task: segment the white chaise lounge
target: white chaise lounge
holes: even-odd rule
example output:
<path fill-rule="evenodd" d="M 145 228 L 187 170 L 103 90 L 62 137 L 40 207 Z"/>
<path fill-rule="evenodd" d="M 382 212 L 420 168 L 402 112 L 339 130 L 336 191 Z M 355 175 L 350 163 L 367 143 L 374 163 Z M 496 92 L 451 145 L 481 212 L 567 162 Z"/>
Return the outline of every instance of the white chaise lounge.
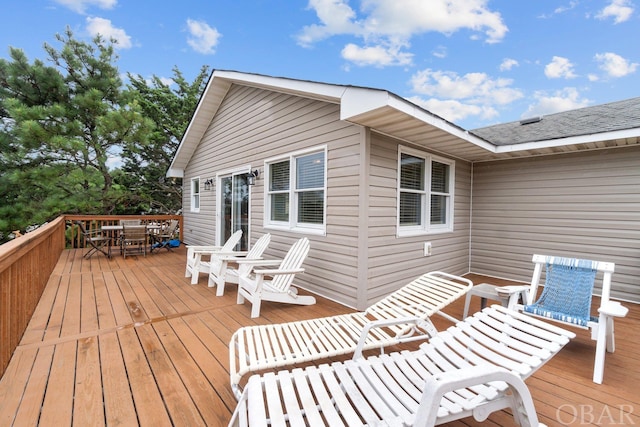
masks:
<path fill-rule="evenodd" d="M 440 311 L 470 290 L 473 284 L 470 280 L 441 272 L 430 272 L 418 278 L 369 307 L 366 311 L 286 323 L 250 326 L 241 328 L 234 333 L 229 344 L 231 385 L 237 397 L 241 392 L 240 384 L 243 375 L 263 369 L 270 369 L 324 358 L 353 353 L 360 344 L 363 349 L 381 349 L 390 345 L 427 338 L 435 330 L 428 317 L 436 313 L 457 321 Z M 397 322 L 386 326 L 387 321 Z M 380 327 L 380 323 L 384 323 L 386 327 Z"/>
<path fill-rule="evenodd" d="M 523 426 L 540 426 L 530 393 L 523 381 L 538 369 L 562 348 L 574 334 L 529 316 L 498 306 L 492 306 L 435 335 L 417 351 L 385 354 L 364 359 L 358 349 L 353 360 L 251 376 L 229 424 L 234 427 L 254 426 L 433 426 L 472 416 L 482 422 L 493 412 L 510 407 L 517 424 Z"/>

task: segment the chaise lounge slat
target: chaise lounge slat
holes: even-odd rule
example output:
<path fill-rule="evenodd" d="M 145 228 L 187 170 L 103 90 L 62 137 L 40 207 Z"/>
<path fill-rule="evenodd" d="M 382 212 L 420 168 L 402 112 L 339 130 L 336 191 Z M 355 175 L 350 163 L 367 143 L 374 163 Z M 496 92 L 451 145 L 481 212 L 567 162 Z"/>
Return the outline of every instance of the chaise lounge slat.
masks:
<path fill-rule="evenodd" d="M 234 333 L 229 346 L 231 385 L 235 393 L 239 398 L 241 378 L 248 373 L 352 353 L 360 346 L 360 351 L 385 347 L 409 341 L 427 339 L 435 329 L 428 318 L 436 313 L 451 318 L 440 311 L 470 290 L 474 284 L 467 279 L 441 272 L 430 272 L 418 278 L 369 307 L 367 311 L 286 323 L 243 327 Z M 378 327 L 380 322 L 384 323 L 384 327 Z"/>

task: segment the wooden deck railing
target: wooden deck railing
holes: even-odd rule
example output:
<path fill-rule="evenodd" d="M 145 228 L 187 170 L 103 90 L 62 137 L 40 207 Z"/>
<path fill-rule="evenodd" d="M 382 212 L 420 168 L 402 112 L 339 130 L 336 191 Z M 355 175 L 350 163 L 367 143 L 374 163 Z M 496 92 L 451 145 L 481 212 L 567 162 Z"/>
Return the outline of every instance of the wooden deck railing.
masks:
<path fill-rule="evenodd" d="M 87 231 L 98 229 L 105 225 L 117 225 L 120 220 L 134 220 L 139 219 L 142 224 L 159 223 L 167 223 L 171 220 L 178 220 L 180 233 L 183 228 L 183 217 L 179 215 L 94 215 L 66 215 L 65 219 L 68 223 L 72 223 L 76 221 L 82 221 Z M 79 248 L 84 247 L 84 242 L 81 234 L 77 232 L 71 232 L 72 229 L 67 231 L 67 238 L 68 242 L 72 248 Z"/>
<path fill-rule="evenodd" d="M 183 220 L 181 215 L 102 216 L 90 215 L 64 215 L 33 231 L 0 246 L 0 378 L 4 373 L 5 369 L 27 326 L 44 289 L 63 250 L 69 247 L 73 248 L 84 247 L 82 236 L 71 227 L 73 221 L 83 221 L 87 230 L 99 228 L 103 225 L 117 224 L 120 219 L 140 219 L 142 223 L 165 222 L 174 219 L 179 220 L 179 229 L 183 230 Z"/>
<path fill-rule="evenodd" d="M 25 330 L 53 270 L 65 246 L 65 217 L 60 217 L 55 220 L 33 231 L 0 246 L 0 377 L 4 373 L 9 361 Z"/>

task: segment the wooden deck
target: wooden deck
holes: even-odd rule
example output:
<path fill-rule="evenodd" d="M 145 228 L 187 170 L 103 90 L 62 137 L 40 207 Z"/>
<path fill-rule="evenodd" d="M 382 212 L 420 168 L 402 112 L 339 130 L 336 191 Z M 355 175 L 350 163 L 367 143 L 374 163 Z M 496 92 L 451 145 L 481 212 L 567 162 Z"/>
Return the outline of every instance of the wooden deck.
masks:
<path fill-rule="evenodd" d="M 109 260 L 99 254 L 86 261 L 79 250 L 65 250 L 52 274 L 34 315 L 0 383 L 0 426 L 81 426 L 118 425 L 169 426 L 226 425 L 235 406 L 235 400 L 229 386 L 227 346 L 232 333 L 240 326 L 258 323 L 271 323 L 344 313 L 350 309 L 320 297 L 315 306 L 301 307 L 264 303 L 260 319 L 249 319 L 250 306 L 236 306 L 236 291 L 229 285 L 225 297 L 215 297 L 215 290 L 207 287 L 203 274 L 198 285 L 192 286 L 184 276 L 185 248 L 173 251 Z M 557 356 L 527 381 L 542 421 L 548 425 L 640 425 L 640 394 L 635 387 L 640 383 L 639 305 L 626 304 L 631 308 L 629 316 L 617 322 L 617 352 L 607 355 L 604 384 L 598 386 L 591 382 L 595 343 L 583 331 Z M 492 415 L 485 425 L 514 425 L 509 414 L 503 412 Z M 459 318 L 462 312 L 462 300 L 446 311 Z M 467 419 L 450 425 L 479 425 L 473 419 Z M 446 328 L 447 322 L 438 318 L 435 324 Z M 483 277 L 470 276 L 475 283 L 487 280 Z M 479 301 L 474 301 L 473 309 L 479 308 Z"/>

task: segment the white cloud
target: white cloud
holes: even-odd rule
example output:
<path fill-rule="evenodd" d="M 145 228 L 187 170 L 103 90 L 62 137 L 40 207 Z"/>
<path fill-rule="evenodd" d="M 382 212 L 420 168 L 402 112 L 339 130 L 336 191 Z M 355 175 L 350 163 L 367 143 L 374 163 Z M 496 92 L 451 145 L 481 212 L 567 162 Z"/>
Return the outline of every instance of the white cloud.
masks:
<path fill-rule="evenodd" d="M 561 14 L 567 11 L 574 9 L 579 3 L 577 0 L 573 0 L 575 1 L 570 1 L 568 6 L 561 6 L 557 8 L 554 10 L 554 14 Z"/>
<path fill-rule="evenodd" d="M 549 78 L 563 78 L 568 79 L 577 77 L 573 70 L 573 64 L 566 58 L 557 56 L 553 56 L 552 61 L 545 66 L 545 75 Z"/>
<path fill-rule="evenodd" d="M 356 64 L 356 65 L 365 66 L 371 65 L 375 66 L 406 65 L 411 65 L 413 54 L 399 51 L 399 47 L 395 46 L 387 47 L 381 46 L 363 47 L 363 48 L 351 43 L 345 46 L 341 53 L 343 58 Z"/>
<path fill-rule="evenodd" d="M 504 105 L 512 102 L 522 97 L 522 92 L 517 89 L 511 88 L 512 80 L 503 78 L 491 79 L 486 73 L 470 73 L 460 76 L 456 72 L 444 71 L 435 71 L 427 69 L 412 75 L 411 82 L 414 92 L 444 99 L 464 99 L 471 100 L 475 103 Z"/>
<path fill-rule="evenodd" d="M 187 22 L 188 31 L 192 37 L 188 38 L 187 42 L 196 52 L 204 54 L 214 54 L 219 41 L 222 36 L 216 29 L 211 27 L 205 22 L 188 19 Z"/>
<path fill-rule="evenodd" d="M 112 9 L 117 4 L 117 0 L 54 0 L 55 2 L 64 6 L 68 8 L 77 13 L 84 14 L 88 7 L 95 6 L 101 9 L 106 9 L 104 10 Z"/>
<path fill-rule="evenodd" d="M 86 17 L 87 26 L 86 29 L 92 36 L 100 35 L 107 40 L 114 39 L 117 41 L 116 48 L 124 49 L 128 49 L 132 47 L 131 37 L 127 35 L 124 29 L 114 27 L 111 21 L 107 19 L 96 17 Z"/>
<path fill-rule="evenodd" d="M 621 23 L 627 21 L 631 16 L 634 10 L 633 5 L 629 0 L 612 0 L 610 4 L 601 10 L 596 16 L 597 19 L 604 20 L 608 18 L 613 18 L 615 24 Z"/>
<path fill-rule="evenodd" d="M 508 30 L 501 17 L 500 13 L 491 11 L 486 7 L 487 0 L 431 0 L 427 2 L 418 0 L 401 2 L 396 0 L 368 0 L 363 3 L 362 11 L 369 14 L 362 24 L 367 34 L 394 35 L 409 37 L 415 34 L 434 31 L 446 34 L 451 34 L 462 29 L 468 29 L 478 33 L 485 33 L 487 43 L 500 42 Z"/>
<path fill-rule="evenodd" d="M 505 58 L 499 67 L 500 71 L 508 71 L 512 69 L 514 67 L 519 66 L 519 64 L 517 60 L 509 58 Z"/>
<path fill-rule="evenodd" d="M 541 116 L 554 113 L 571 110 L 588 106 L 592 102 L 585 98 L 581 98 L 577 89 L 572 87 L 568 87 L 550 94 L 544 91 L 535 92 L 533 96 L 537 101 L 528 107 L 527 111 L 521 117 L 523 118 Z"/>
<path fill-rule="evenodd" d="M 448 51 L 446 47 L 444 46 L 437 46 L 432 52 L 433 56 L 434 56 L 438 58 L 446 58 L 448 55 Z"/>
<path fill-rule="evenodd" d="M 614 78 L 622 77 L 635 72 L 638 67 L 639 63 L 631 63 L 626 59 L 614 53 L 608 52 L 607 53 L 597 54 L 593 57 L 599 64 L 599 68 L 603 70 L 609 77 L 616 77 Z"/>
<path fill-rule="evenodd" d="M 491 119 L 498 116 L 498 111 L 489 106 L 483 106 L 466 103 L 455 100 L 441 100 L 433 98 L 425 99 L 415 96 L 406 99 L 453 123 L 463 120 L 471 116 L 478 116 L 486 120 Z"/>
<path fill-rule="evenodd" d="M 310 47 L 313 43 L 338 34 L 359 34 L 361 30 L 360 26 L 353 21 L 357 15 L 344 0 L 309 0 L 308 8 L 316 11 L 316 14 L 320 21 L 321 25 L 316 24 L 305 26 L 297 38 L 299 44 L 306 47 Z"/>
<path fill-rule="evenodd" d="M 450 71 L 435 71 L 428 68 L 413 75 L 410 81 L 414 93 L 431 97 L 427 99 L 420 96 L 415 96 L 407 99 L 454 123 L 470 116 L 477 116 L 485 120 L 494 118 L 498 116 L 497 106 L 503 106 L 523 97 L 523 93 L 519 90 L 511 87 L 513 80 L 502 78 L 494 79 L 484 73 L 469 73 L 462 76 Z"/>
<path fill-rule="evenodd" d="M 355 58 L 360 58 L 360 54 L 385 51 L 393 53 L 391 56 L 406 58 L 412 54 L 400 51 L 408 46 L 411 39 L 415 35 L 433 31 L 449 35 L 464 29 L 474 32 L 473 38 L 477 38 L 478 33 L 483 34 L 486 43 L 496 43 L 503 39 L 508 30 L 499 12 L 490 11 L 486 4 L 488 0 L 431 0 L 427 2 L 416 0 L 399 2 L 395 0 L 363 0 L 361 4 L 361 17 L 350 7 L 347 0 L 309 0 L 309 9 L 315 10 L 319 23 L 305 26 L 297 36 L 298 43 L 306 48 L 317 42 L 336 35 L 347 35 L 360 38 L 365 42 L 357 50 L 355 43 L 349 43 L 349 51 L 360 53 Z M 385 63 L 388 59 L 388 55 L 378 55 L 383 62 L 376 63 L 372 62 L 368 65 L 406 65 L 402 60 Z"/>

